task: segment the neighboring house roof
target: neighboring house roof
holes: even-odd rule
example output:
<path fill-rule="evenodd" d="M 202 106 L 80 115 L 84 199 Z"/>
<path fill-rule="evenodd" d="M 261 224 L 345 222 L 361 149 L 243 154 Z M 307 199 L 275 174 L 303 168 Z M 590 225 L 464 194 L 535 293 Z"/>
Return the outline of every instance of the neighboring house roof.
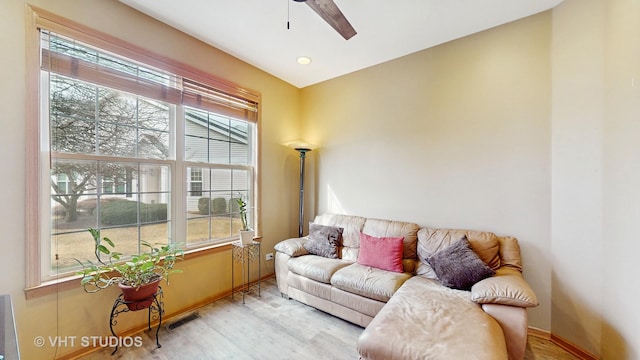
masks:
<path fill-rule="evenodd" d="M 185 120 L 197 125 L 207 128 L 233 140 L 237 143 L 242 144 L 248 144 L 248 136 L 246 127 L 236 126 L 229 126 L 229 120 L 227 117 L 210 113 L 209 112 L 207 117 L 204 113 L 197 111 L 187 111 L 185 114 Z"/>

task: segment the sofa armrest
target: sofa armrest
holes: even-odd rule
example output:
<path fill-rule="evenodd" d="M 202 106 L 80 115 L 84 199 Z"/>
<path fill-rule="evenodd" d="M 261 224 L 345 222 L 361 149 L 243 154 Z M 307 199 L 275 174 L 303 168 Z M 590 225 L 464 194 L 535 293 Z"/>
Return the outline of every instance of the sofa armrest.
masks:
<path fill-rule="evenodd" d="M 529 285 L 518 270 L 506 267 L 502 267 L 496 270 L 496 274 L 473 285 L 471 289 L 471 300 L 479 304 L 498 304 L 514 306 L 526 308 L 527 307 L 536 307 L 539 303 L 537 297 Z"/>
<path fill-rule="evenodd" d="M 292 238 L 282 241 L 278 243 L 274 246 L 275 251 L 283 253 L 291 257 L 296 257 L 309 254 L 307 250 L 303 247 L 307 240 L 306 236 L 301 238 Z"/>
<path fill-rule="evenodd" d="M 505 338 L 508 355 L 508 360 L 523 360 L 525 356 L 527 342 L 528 326 L 528 317 L 526 308 L 520 307 L 497 304 L 482 304 L 482 309 L 488 314 L 496 320 L 501 327 Z"/>

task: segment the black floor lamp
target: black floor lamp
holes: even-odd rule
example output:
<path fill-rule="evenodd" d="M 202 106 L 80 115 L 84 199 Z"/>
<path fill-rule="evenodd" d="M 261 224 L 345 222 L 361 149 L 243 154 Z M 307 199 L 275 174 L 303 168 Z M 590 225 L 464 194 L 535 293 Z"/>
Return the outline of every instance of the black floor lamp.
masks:
<path fill-rule="evenodd" d="M 287 144 L 294 148 L 299 154 L 300 163 L 299 184 L 299 215 L 298 234 L 299 238 L 303 236 L 304 217 L 304 184 L 305 164 L 306 154 L 311 151 L 312 151 L 313 147 L 311 145 L 301 141 L 298 141 Z"/>
<path fill-rule="evenodd" d="M 299 217 L 298 236 L 301 237 L 303 236 L 304 214 L 304 183 L 305 163 L 306 153 L 312 150 L 310 148 L 302 147 L 296 147 L 295 150 L 299 151 L 300 165 L 300 176 L 299 199 Z"/>

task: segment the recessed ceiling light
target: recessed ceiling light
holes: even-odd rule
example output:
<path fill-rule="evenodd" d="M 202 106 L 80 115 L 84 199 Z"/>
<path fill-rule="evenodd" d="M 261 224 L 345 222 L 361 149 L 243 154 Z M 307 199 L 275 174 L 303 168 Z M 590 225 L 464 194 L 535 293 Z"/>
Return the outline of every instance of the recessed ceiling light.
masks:
<path fill-rule="evenodd" d="M 311 63 L 312 62 L 311 58 L 303 56 L 297 58 L 297 62 L 302 65 L 307 65 Z"/>

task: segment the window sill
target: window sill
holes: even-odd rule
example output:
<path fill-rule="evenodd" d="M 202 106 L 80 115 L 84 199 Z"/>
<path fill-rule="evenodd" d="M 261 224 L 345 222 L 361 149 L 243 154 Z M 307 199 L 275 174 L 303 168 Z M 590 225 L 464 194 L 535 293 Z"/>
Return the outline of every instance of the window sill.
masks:
<path fill-rule="evenodd" d="M 72 275 L 57 279 L 44 282 L 37 286 L 24 289 L 27 300 L 36 298 L 56 293 L 61 291 L 65 291 L 78 288 L 81 288 L 80 281 L 81 275 Z M 184 260 L 205 256 L 221 252 L 228 251 L 232 248 L 230 243 L 224 243 L 185 251 Z M 256 237 L 255 241 L 261 241 L 262 237 Z"/>

